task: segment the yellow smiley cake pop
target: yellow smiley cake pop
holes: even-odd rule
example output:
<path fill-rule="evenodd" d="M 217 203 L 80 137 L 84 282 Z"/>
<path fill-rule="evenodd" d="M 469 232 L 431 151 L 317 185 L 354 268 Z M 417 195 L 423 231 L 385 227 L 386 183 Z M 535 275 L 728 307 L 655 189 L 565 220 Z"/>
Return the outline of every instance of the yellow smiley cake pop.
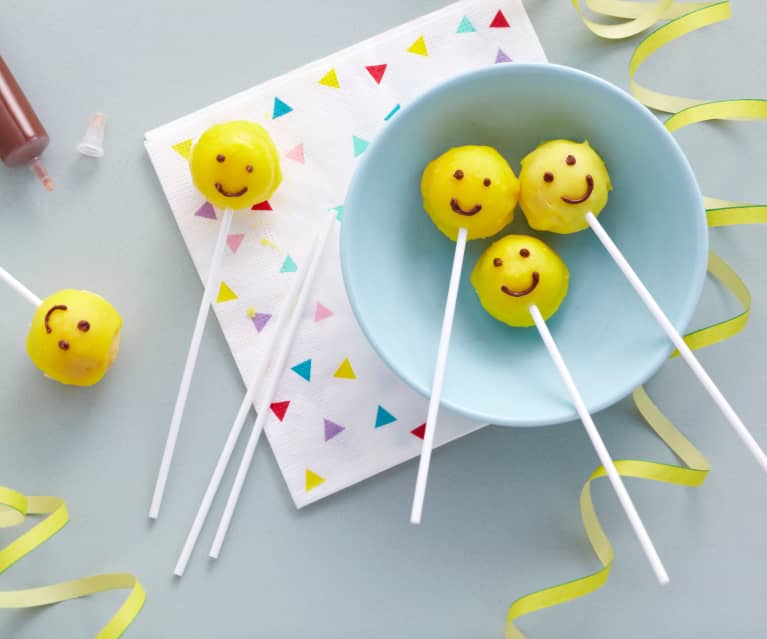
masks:
<path fill-rule="evenodd" d="M 545 320 L 555 313 L 568 292 L 569 272 L 563 260 L 547 244 L 536 238 L 524 235 L 508 235 L 493 243 L 479 258 L 471 275 L 471 281 L 483 307 L 492 317 L 511 326 L 520 327 L 533 326 L 534 322 L 528 310 L 532 304 L 536 304 Z"/>
<path fill-rule="evenodd" d="M 63 384 L 79 386 L 91 386 L 100 381 L 115 360 L 119 350 L 122 319 L 115 309 L 105 299 L 91 292 L 68 289 L 57 292 L 43 300 L 35 312 L 27 338 L 27 351 L 34 364 L 48 377 Z"/>
<path fill-rule="evenodd" d="M 586 213 L 591 212 L 597 217 L 606 204 L 612 186 L 605 164 L 587 141 L 580 143 L 560 139 L 543 143 L 523 159 L 520 174 L 520 205 L 530 227 L 534 229 L 564 234 L 577 232 L 587 228 Z"/>
<path fill-rule="evenodd" d="M 282 179 L 278 151 L 266 130 L 258 124 L 247 121 L 234 121 L 212 126 L 203 133 L 192 148 L 190 158 L 190 170 L 194 184 L 210 203 L 222 209 L 240 210 L 269 199 L 280 184 Z"/>
<path fill-rule="evenodd" d="M 519 191 L 519 181 L 507 162 L 494 148 L 485 146 L 462 146 L 451 149 L 429 163 L 423 173 L 421 186 L 424 208 L 438 228 L 452 240 L 456 240 L 460 228 L 466 228 L 468 240 L 494 236 L 512 221 Z"/>

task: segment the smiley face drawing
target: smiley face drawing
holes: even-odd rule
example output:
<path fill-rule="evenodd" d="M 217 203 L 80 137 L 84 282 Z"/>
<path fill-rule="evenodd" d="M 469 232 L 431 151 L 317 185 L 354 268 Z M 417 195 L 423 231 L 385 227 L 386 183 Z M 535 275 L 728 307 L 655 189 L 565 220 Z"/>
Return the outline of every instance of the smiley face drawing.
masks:
<path fill-rule="evenodd" d="M 238 210 L 269 199 L 282 181 L 278 152 L 271 138 L 264 128 L 255 123 L 246 121 L 233 121 L 212 126 L 203 133 L 192 148 L 190 158 L 190 170 L 194 184 L 210 203 L 219 208 Z"/>
<path fill-rule="evenodd" d="M 485 146 L 462 146 L 451 149 L 429 163 L 423 173 L 421 187 L 424 208 L 436 226 L 452 240 L 456 240 L 459 228 L 466 227 L 468 239 L 485 238 L 496 234 L 512 221 L 519 192 L 519 181 L 507 162 L 494 148 Z"/>
<path fill-rule="evenodd" d="M 480 257 L 473 270 L 471 280 L 483 308 L 494 318 L 511 326 L 518 327 L 534 326 L 534 322 L 528 310 L 532 304 L 536 304 L 545 320 L 551 317 L 558 309 L 567 294 L 569 281 L 569 271 L 563 260 L 544 242 L 534 237 L 523 235 L 508 235 L 493 243 Z"/>
<path fill-rule="evenodd" d="M 27 338 L 27 351 L 34 364 L 48 377 L 63 384 L 78 386 L 91 386 L 100 381 L 113 363 L 119 351 L 122 319 L 112 305 L 101 297 L 91 292 L 68 289 L 57 292 L 44 300 L 35 312 Z"/>
<path fill-rule="evenodd" d="M 599 155 L 593 150 L 587 141 L 580 143 L 560 139 L 543 143 L 523 159 L 520 174 L 520 205 L 530 227 L 534 229 L 564 234 L 578 232 L 588 227 L 584 214 L 590 211 L 597 217 L 607 203 L 608 193 L 612 187 L 606 167 Z"/>

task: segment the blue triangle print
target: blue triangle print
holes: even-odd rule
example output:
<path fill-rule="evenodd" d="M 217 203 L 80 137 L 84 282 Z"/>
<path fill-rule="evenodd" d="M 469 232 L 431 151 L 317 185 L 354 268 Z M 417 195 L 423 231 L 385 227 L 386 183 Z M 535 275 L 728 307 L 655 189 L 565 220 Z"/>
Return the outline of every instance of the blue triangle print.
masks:
<path fill-rule="evenodd" d="M 367 148 L 369 144 L 368 141 L 358 137 L 355 135 L 353 138 L 353 142 L 354 156 L 355 158 L 361 155 Z"/>
<path fill-rule="evenodd" d="M 307 382 L 311 380 L 311 370 L 312 360 L 308 359 L 290 368 L 294 371 L 294 372 L 306 380 Z"/>
<path fill-rule="evenodd" d="M 396 417 L 395 417 L 389 412 L 380 405 L 378 407 L 375 424 L 375 428 L 381 427 L 396 421 Z"/>
<path fill-rule="evenodd" d="M 274 102 L 273 113 L 272 118 L 276 119 L 289 113 L 294 109 L 279 98 L 275 97 Z"/>
<path fill-rule="evenodd" d="M 468 17 L 464 16 L 459 25 L 457 29 L 456 33 L 460 34 L 463 33 L 469 33 L 476 32 L 476 29 L 468 18 Z"/>
<path fill-rule="evenodd" d="M 297 271 L 297 266 L 293 259 L 288 255 L 285 259 L 280 270 L 281 273 L 293 272 Z"/>
<path fill-rule="evenodd" d="M 343 214 L 344 206 L 342 205 L 338 205 L 340 206 L 335 207 L 329 210 L 336 211 L 336 220 L 340 222 L 341 222 Z"/>

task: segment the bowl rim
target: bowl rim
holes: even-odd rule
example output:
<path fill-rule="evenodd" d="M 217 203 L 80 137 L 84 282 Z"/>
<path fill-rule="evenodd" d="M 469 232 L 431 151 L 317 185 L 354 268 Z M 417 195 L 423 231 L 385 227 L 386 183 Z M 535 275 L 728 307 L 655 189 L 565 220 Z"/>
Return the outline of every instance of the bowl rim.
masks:
<path fill-rule="evenodd" d="M 399 365 L 377 342 L 364 319 L 354 287 L 351 274 L 349 234 L 345 233 L 348 202 L 359 196 L 361 176 L 369 172 L 375 153 L 371 153 L 385 137 L 385 132 L 416 110 L 436 93 L 444 91 L 448 92 L 473 77 L 535 72 L 556 76 L 562 74 L 579 77 L 587 82 L 598 85 L 625 101 L 670 142 L 671 149 L 691 184 L 695 187 L 695 207 L 701 212 L 699 228 L 695 230 L 702 245 L 701 256 L 693 270 L 694 274 L 680 319 L 672 323 L 682 335 L 688 326 L 702 294 L 706 274 L 709 239 L 702 193 L 689 161 L 677 141 L 653 112 L 625 90 L 593 74 L 568 66 L 551 63 L 514 63 L 488 66 L 459 74 L 426 90 L 402 108 L 397 117 L 378 132 L 353 173 L 345 199 L 344 220 L 341 225 L 340 238 L 341 269 L 347 295 L 356 320 L 371 347 L 393 373 L 411 388 L 426 398 L 430 398 L 431 384 L 425 385 L 414 379 L 407 369 Z M 442 395 L 440 407 L 482 423 L 511 427 L 538 427 L 570 422 L 579 419 L 574 406 L 564 416 L 555 419 L 545 418 L 514 420 L 472 409 L 446 398 Z M 639 377 L 638 385 L 628 388 L 618 387 L 599 403 L 587 405 L 591 414 L 595 414 L 619 402 L 656 374 L 673 350 L 673 344 L 668 339 Z"/>

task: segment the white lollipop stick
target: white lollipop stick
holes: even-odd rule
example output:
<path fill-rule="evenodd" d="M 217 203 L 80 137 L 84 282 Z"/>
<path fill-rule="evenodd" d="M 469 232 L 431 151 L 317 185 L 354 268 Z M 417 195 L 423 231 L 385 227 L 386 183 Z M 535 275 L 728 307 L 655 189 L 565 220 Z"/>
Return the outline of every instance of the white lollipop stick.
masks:
<path fill-rule="evenodd" d="M 15 291 L 31 304 L 36 307 L 41 304 L 42 300 L 39 298 L 22 284 L 8 272 L 0 266 L 0 279 L 10 286 Z"/>
<path fill-rule="evenodd" d="M 421 520 L 424 500 L 440 402 L 453 323 L 467 239 L 467 228 L 461 228 L 458 232 L 443 319 L 428 410 L 421 455 L 418 470 L 410 520 L 412 524 L 420 524 Z"/>
<path fill-rule="evenodd" d="M 630 497 L 609 453 L 591 417 L 542 315 L 536 305 L 530 305 L 529 310 L 546 348 L 562 379 L 601 463 L 625 512 L 643 550 L 660 584 L 669 583 L 669 578 L 663 565 Z"/>
<path fill-rule="evenodd" d="M 225 244 L 232 223 L 233 213 L 232 209 L 226 209 L 223 215 L 208 271 L 208 275 L 186 360 L 174 409 L 151 504 L 149 514 L 150 519 L 157 519 L 161 506 L 188 395 L 206 322 L 218 279 Z"/>
<path fill-rule="evenodd" d="M 305 269 L 300 269 L 289 291 L 280 308 L 278 317 L 274 327 L 273 336 L 266 349 L 244 397 L 219 457 L 205 493 L 176 565 L 174 574 L 180 577 L 183 575 L 207 517 L 248 415 L 253 406 L 256 394 L 276 345 L 280 342 L 286 324 L 295 306 L 306 273 Z M 316 253 L 319 234 L 314 241 L 309 257 L 313 257 Z"/>
<path fill-rule="evenodd" d="M 664 313 L 643 283 L 592 212 L 585 214 L 587 222 L 615 262 L 679 352 L 682 357 L 721 411 L 730 425 L 749 450 L 763 470 L 767 473 L 767 456 L 697 359 L 682 337 Z"/>
<path fill-rule="evenodd" d="M 294 337 L 310 294 L 326 243 L 334 224 L 335 215 L 328 220 L 320 235 L 293 313 L 276 356 L 272 374 L 257 410 L 257 417 L 250 435 L 209 554 L 211 558 L 218 559 L 235 510 L 261 434 L 268 416 L 269 408 L 282 375 L 288 357 L 290 353 Z"/>

